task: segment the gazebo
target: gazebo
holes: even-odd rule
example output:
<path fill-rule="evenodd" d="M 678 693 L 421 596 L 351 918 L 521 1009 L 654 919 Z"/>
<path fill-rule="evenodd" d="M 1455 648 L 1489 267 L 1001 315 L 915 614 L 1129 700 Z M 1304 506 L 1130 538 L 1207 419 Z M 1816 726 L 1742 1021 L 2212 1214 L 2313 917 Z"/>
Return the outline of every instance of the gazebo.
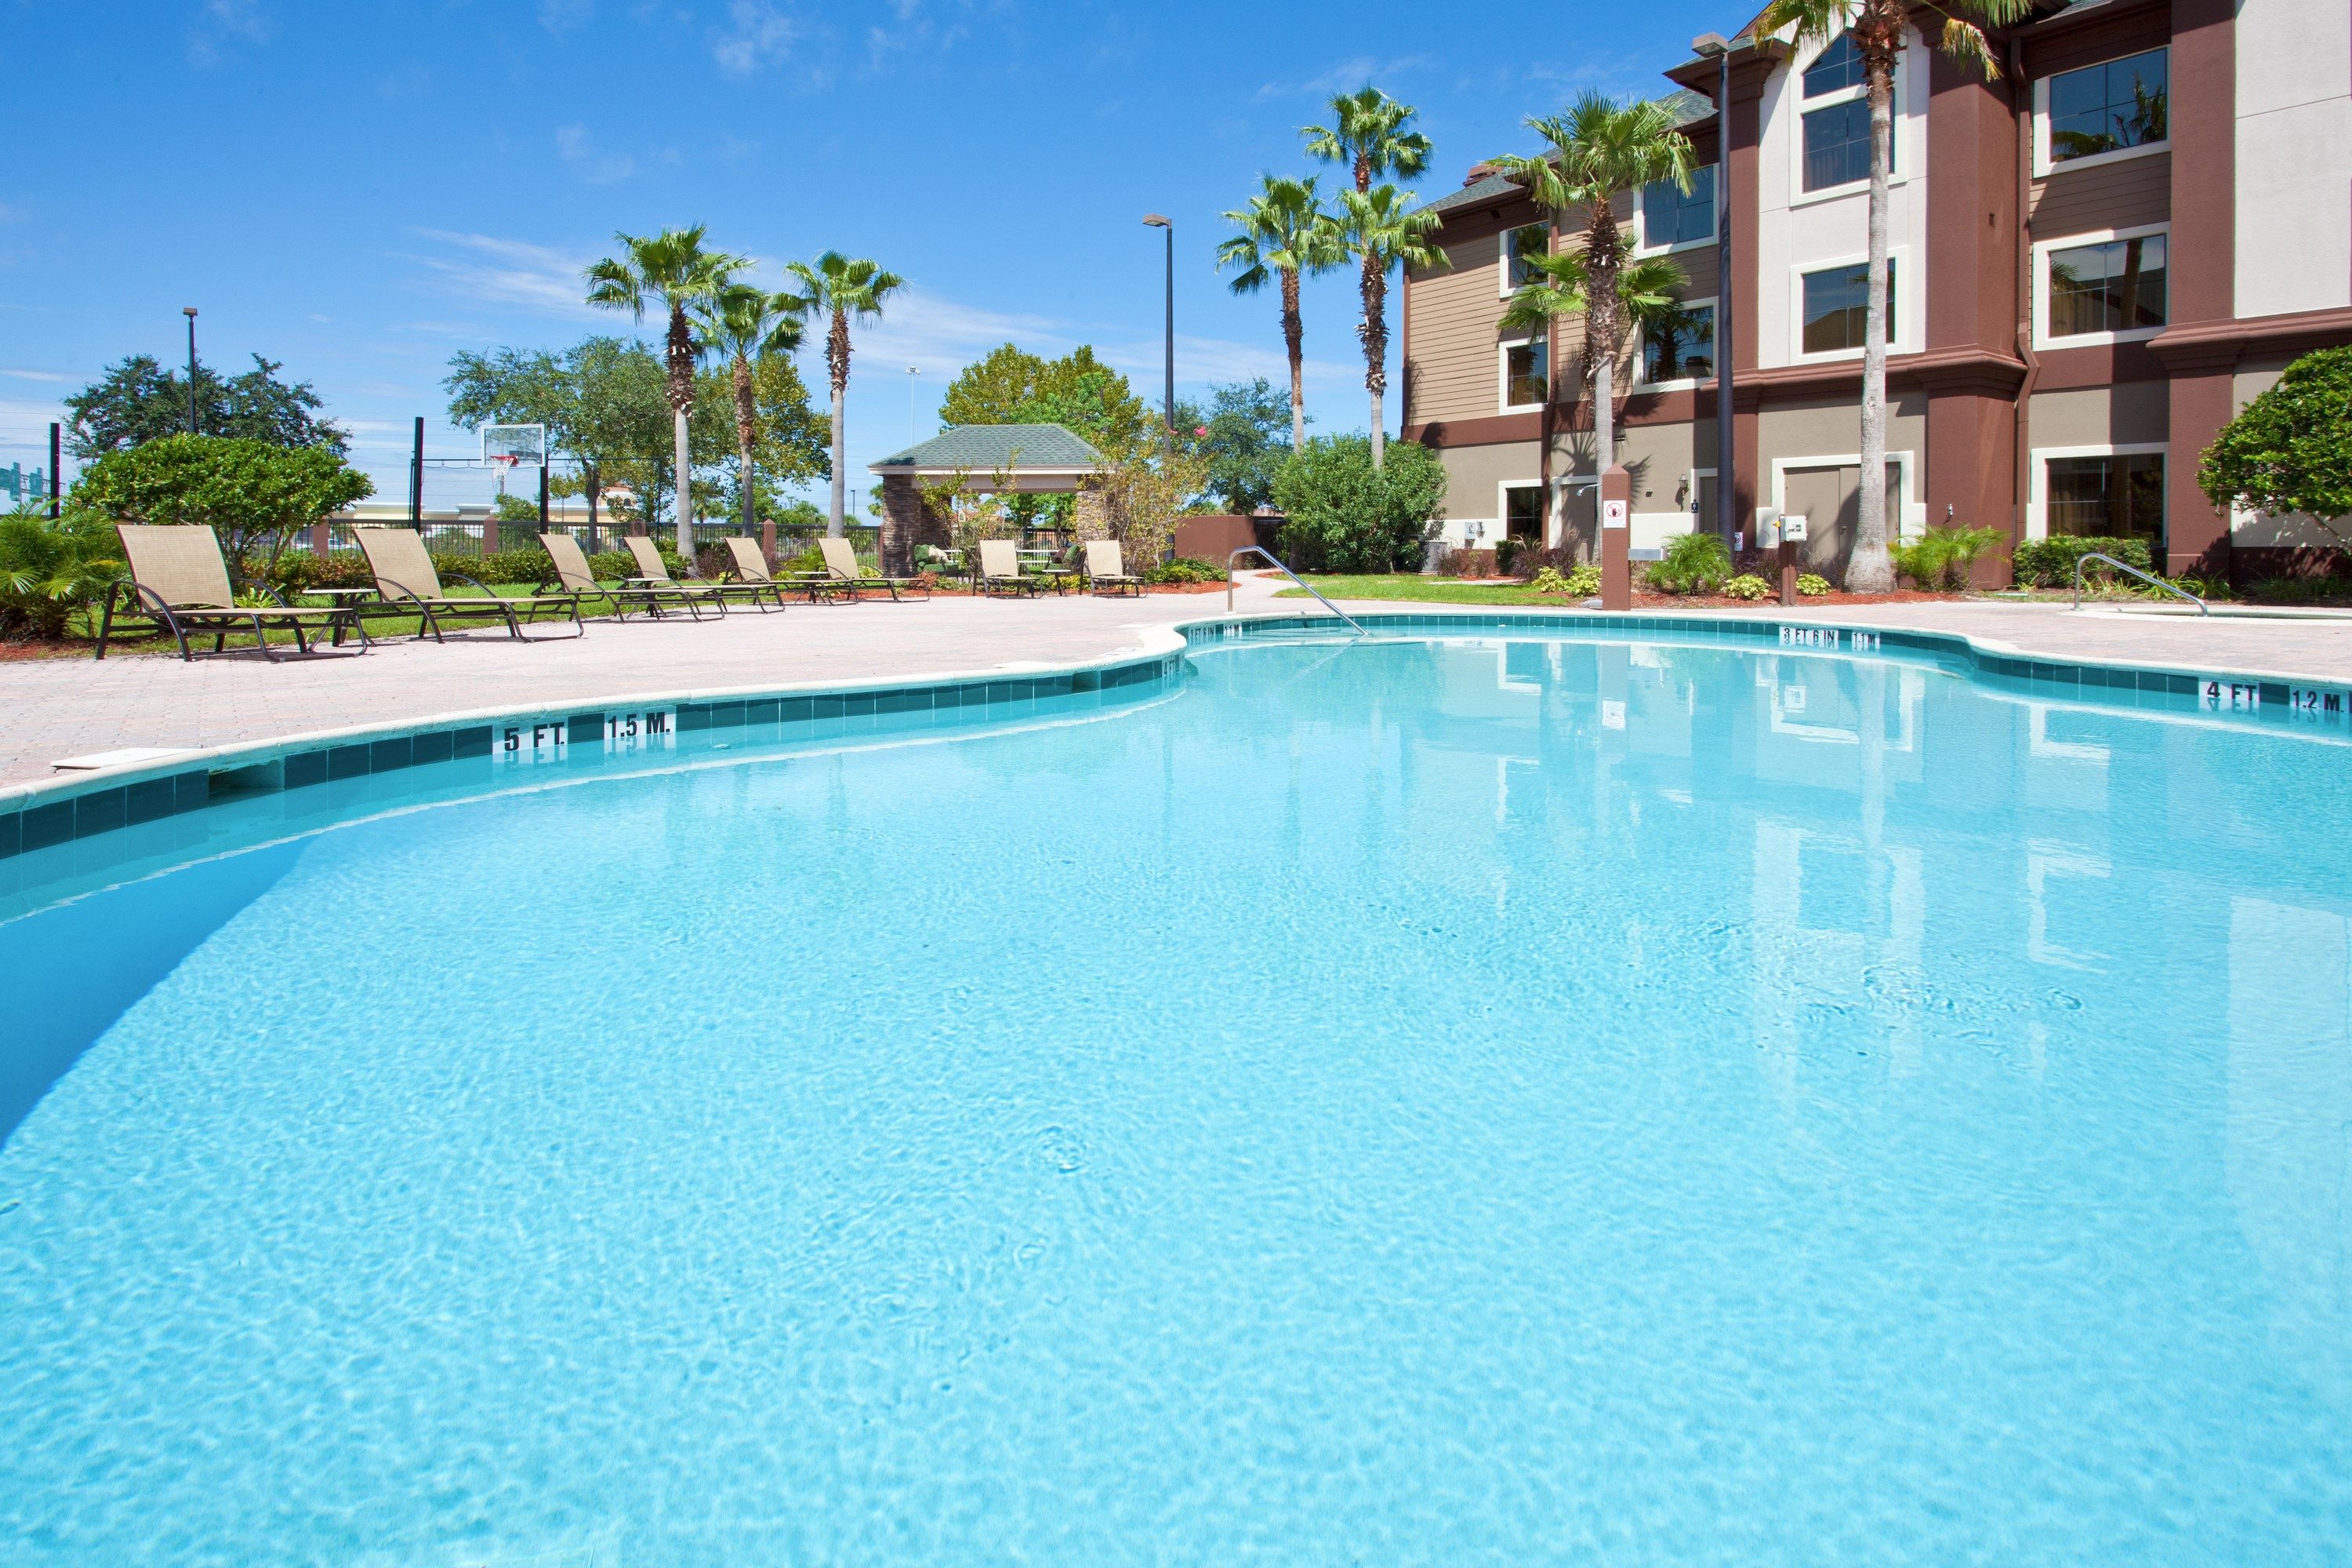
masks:
<path fill-rule="evenodd" d="M 926 500 L 923 488 L 1032 494 L 1074 493 L 1074 531 L 1080 540 L 1108 537 L 1108 526 L 1103 495 L 1096 481 L 1106 467 L 1102 455 L 1073 432 L 1057 424 L 959 426 L 868 466 L 879 479 L 882 512 L 879 543 L 882 569 L 888 575 L 910 574 L 916 545 L 952 545 L 950 521 Z"/>

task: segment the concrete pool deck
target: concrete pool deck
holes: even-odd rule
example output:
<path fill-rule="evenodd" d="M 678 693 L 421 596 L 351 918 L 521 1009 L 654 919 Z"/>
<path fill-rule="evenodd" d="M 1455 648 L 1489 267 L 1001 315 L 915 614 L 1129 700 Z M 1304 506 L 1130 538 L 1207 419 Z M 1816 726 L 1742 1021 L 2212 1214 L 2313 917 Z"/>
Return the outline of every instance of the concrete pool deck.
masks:
<path fill-rule="evenodd" d="M 0 663 L 0 784 L 56 779 L 56 762 L 130 748 L 205 749 L 509 706 L 583 704 L 653 691 L 963 676 L 1096 659 L 1139 647 L 1146 631 L 1224 613 L 1223 594 L 1110 599 L 1075 595 L 1024 600 L 940 598 L 925 603 L 795 606 L 782 615 L 733 614 L 718 622 L 593 622 L 584 637 L 520 647 L 503 636 L 384 643 L 364 657 L 269 663 L 252 656 L 187 662 L 157 654 Z M 1958 633 L 1998 652 L 2352 686 L 2352 619 L 2200 619 L 1977 602 L 1930 602 L 1784 610 L 1691 611 L 1661 607 L 1646 613 L 1801 619 L 1829 625 Z M 1276 598 L 1280 583 L 1244 577 L 1235 594 L 1236 613 L 1316 613 L 1312 601 Z M 1348 603 L 1365 614 L 1509 614 L 1494 606 L 1387 601 Z"/>

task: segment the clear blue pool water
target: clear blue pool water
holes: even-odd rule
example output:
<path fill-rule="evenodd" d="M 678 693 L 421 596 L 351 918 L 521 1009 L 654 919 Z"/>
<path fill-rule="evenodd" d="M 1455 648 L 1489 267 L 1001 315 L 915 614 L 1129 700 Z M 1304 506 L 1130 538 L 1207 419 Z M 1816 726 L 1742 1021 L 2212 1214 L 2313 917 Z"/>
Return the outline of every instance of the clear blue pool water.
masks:
<path fill-rule="evenodd" d="M 0 925 L 25 1111 L 0 1156 L 0 1564 L 2331 1563 L 2352 1547 L 2352 751 L 2276 731 L 2020 700 L 1919 664 L 1573 640 L 1207 651 L 1171 696 L 961 738 L 679 752 L 625 776 L 550 774 L 539 789 L 424 768 L 398 786 L 436 805 L 285 838 L 255 806 L 254 848 Z"/>

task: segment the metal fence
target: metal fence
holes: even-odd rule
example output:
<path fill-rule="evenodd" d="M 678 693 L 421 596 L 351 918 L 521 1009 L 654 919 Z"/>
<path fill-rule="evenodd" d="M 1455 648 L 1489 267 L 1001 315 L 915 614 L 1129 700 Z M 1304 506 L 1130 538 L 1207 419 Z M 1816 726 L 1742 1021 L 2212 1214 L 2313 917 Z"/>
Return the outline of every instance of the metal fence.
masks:
<path fill-rule="evenodd" d="M 485 552 L 486 522 L 476 521 L 453 521 L 428 519 L 419 529 L 427 549 L 437 553 L 478 556 Z M 590 553 L 622 549 L 625 535 L 648 531 L 638 524 L 601 523 L 593 528 L 585 524 L 551 525 L 552 531 L 570 533 Z M 535 520 L 513 520 L 498 523 L 498 547 L 502 551 L 535 548 L 541 529 Z M 699 521 L 691 528 L 697 553 L 718 549 L 723 538 L 744 533 L 740 524 Z M 331 553 L 356 552 L 360 549 L 352 523 L 333 522 L 324 525 L 326 550 Z M 775 547 L 780 557 L 795 556 L 814 548 L 823 531 L 778 532 Z M 876 547 L 878 525 L 848 523 L 846 533 L 860 553 L 871 553 Z M 297 549 L 316 550 L 319 530 L 303 530 L 293 542 Z M 675 527 L 660 524 L 649 531 L 666 547 L 675 541 Z M 369 526 L 411 526 L 403 521 Z"/>

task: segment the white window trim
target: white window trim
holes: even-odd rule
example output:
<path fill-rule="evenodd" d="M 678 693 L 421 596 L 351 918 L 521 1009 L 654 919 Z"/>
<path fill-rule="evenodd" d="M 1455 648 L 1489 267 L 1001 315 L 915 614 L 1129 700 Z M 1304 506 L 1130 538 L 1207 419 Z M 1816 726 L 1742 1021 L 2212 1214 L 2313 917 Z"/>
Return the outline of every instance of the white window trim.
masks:
<path fill-rule="evenodd" d="M 2162 454 L 2168 458 L 2168 485 L 2169 481 L 2168 443 L 2130 443 L 2031 448 L 2030 489 L 2025 521 L 2025 537 L 2030 540 L 2047 539 L 2048 462 L 2053 459 Z"/>
<path fill-rule="evenodd" d="M 2072 72 L 2063 71 L 2036 79 L 2033 84 L 2032 114 L 2033 143 L 2033 178 L 2043 179 L 2057 174 L 2097 167 L 2169 151 L 2169 139 L 2057 163 L 2052 159 L 2050 143 L 2049 84 L 2054 76 Z M 2121 59 L 2149 53 L 2165 52 L 2168 56 L 2168 97 L 2169 79 L 2168 44 L 2151 49 L 2136 50 L 2112 58 Z"/>
<path fill-rule="evenodd" d="M 1917 485 L 1916 454 L 1908 450 L 1888 450 L 1885 458 L 1898 467 L 1898 493 L 1895 499 L 1895 519 L 1897 540 L 1908 540 L 1924 533 L 1927 524 L 1925 502 L 1915 500 Z M 1785 512 L 1787 474 L 1792 470 L 1862 467 L 1860 453 L 1835 455 L 1815 455 L 1772 458 L 1769 517 L 1760 515 L 1755 520 L 1759 534 L 1765 522 L 1776 522 Z"/>
<path fill-rule="evenodd" d="M 1509 350 L 1542 343 L 1547 345 L 1545 377 L 1548 399 L 1551 374 L 1548 355 L 1548 334 L 1531 334 L 1525 336 L 1499 340 L 1497 343 L 1497 387 L 1498 407 L 1502 413 L 1539 412 L 1545 405 L 1543 401 L 1530 404 L 1515 404 L 1510 401 Z"/>
<path fill-rule="evenodd" d="M 1809 274 L 1836 268 L 1867 264 L 1867 254 L 1813 259 L 1791 264 L 1790 273 L 1790 363 L 1793 364 L 1831 363 L 1862 359 L 1864 350 L 1859 348 L 1808 353 L 1803 348 L 1804 310 L 1803 279 Z M 1910 262 L 1908 247 L 1890 247 L 1889 258 L 1895 309 L 1888 324 L 1888 355 L 1910 352 L 1905 333 L 1906 306 L 1919 285 Z M 1907 285 L 1901 280 L 1907 277 L 1913 280 Z"/>
<path fill-rule="evenodd" d="M 1551 523 L 1549 506 L 1542 506 L 1544 485 L 1540 477 L 1517 480 L 1499 480 L 1496 485 L 1496 507 L 1493 538 L 1488 546 L 1507 537 L 1510 514 L 1508 492 L 1514 489 L 1529 489 L 1537 492 L 1539 504 L 1538 538 L 1548 548 Z"/>
<path fill-rule="evenodd" d="M 1804 188 L 1804 115 L 1866 97 L 1866 82 L 1810 99 L 1803 95 L 1802 73 L 1836 40 L 1835 36 L 1790 63 L 1787 101 L 1793 118 L 1789 123 L 1788 149 L 1790 192 L 1788 205 L 1791 208 L 1868 194 L 1869 177 L 1811 192 Z M 1906 29 L 1906 43 L 1895 76 L 1891 103 L 1891 149 L 1895 167 L 1889 174 L 1889 189 L 1907 184 L 1918 168 L 1922 153 L 1906 134 L 1904 78 L 1911 71 L 1916 51 L 1926 45 L 1915 29 Z"/>
<path fill-rule="evenodd" d="M 2053 336 L 2050 329 L 2050 258 L 2054 250 L 2159 235 L 2167 237 L 2168 318 L 2170 301 L 2169 222 L 2117 229 L 2095 231 L 2035 242 L 2032 247 L 2033 333 L 2036 351 L 2147 341 L 2168 330 L 2166 325 L 2116 331 Z"/>
<path fill-rule="evenodd" d="M 1546 229 L 1545 252 L 1549 253 L 1551 241 L 1548 224 L 1540 222 L 1507 226 L 1497 234 L 1498 285 L 1498 298 L 1508 300 L 1516 290 L 1511 279 L 1511 237 L 1522 229 L 1533 227 Z"/>
<path fill-rule="evenodd" d="M 1713 179 L 1708 232 L 1702 237 L 1664 246 L 1651 246 L 1646 239 L 1646 207 L 1638 190 L 1634 195 L 1634 221 L 1637 243 L 1633 253 L 1638 257 L 1667 255 L 1717 246 L 1722 218 L 1723 173 L 1719 163 L 1706 166 L 1716 170 Z"/>
<path fill-rule="evenodd" d="M 1645 332 L 1637 324 L 1633 332 L 1632 389 L 1651 392 L 1693 389 L 1713 384 L 1715 377 L 1678 377 L 1661 382 L 1650 382 L 1642 379 L 1642 369 L 1645 357 Z M 1715 297 L 1681 300 L 1685 306 L 1706 306 L 1719 315 L 1719 302 Z"/>

